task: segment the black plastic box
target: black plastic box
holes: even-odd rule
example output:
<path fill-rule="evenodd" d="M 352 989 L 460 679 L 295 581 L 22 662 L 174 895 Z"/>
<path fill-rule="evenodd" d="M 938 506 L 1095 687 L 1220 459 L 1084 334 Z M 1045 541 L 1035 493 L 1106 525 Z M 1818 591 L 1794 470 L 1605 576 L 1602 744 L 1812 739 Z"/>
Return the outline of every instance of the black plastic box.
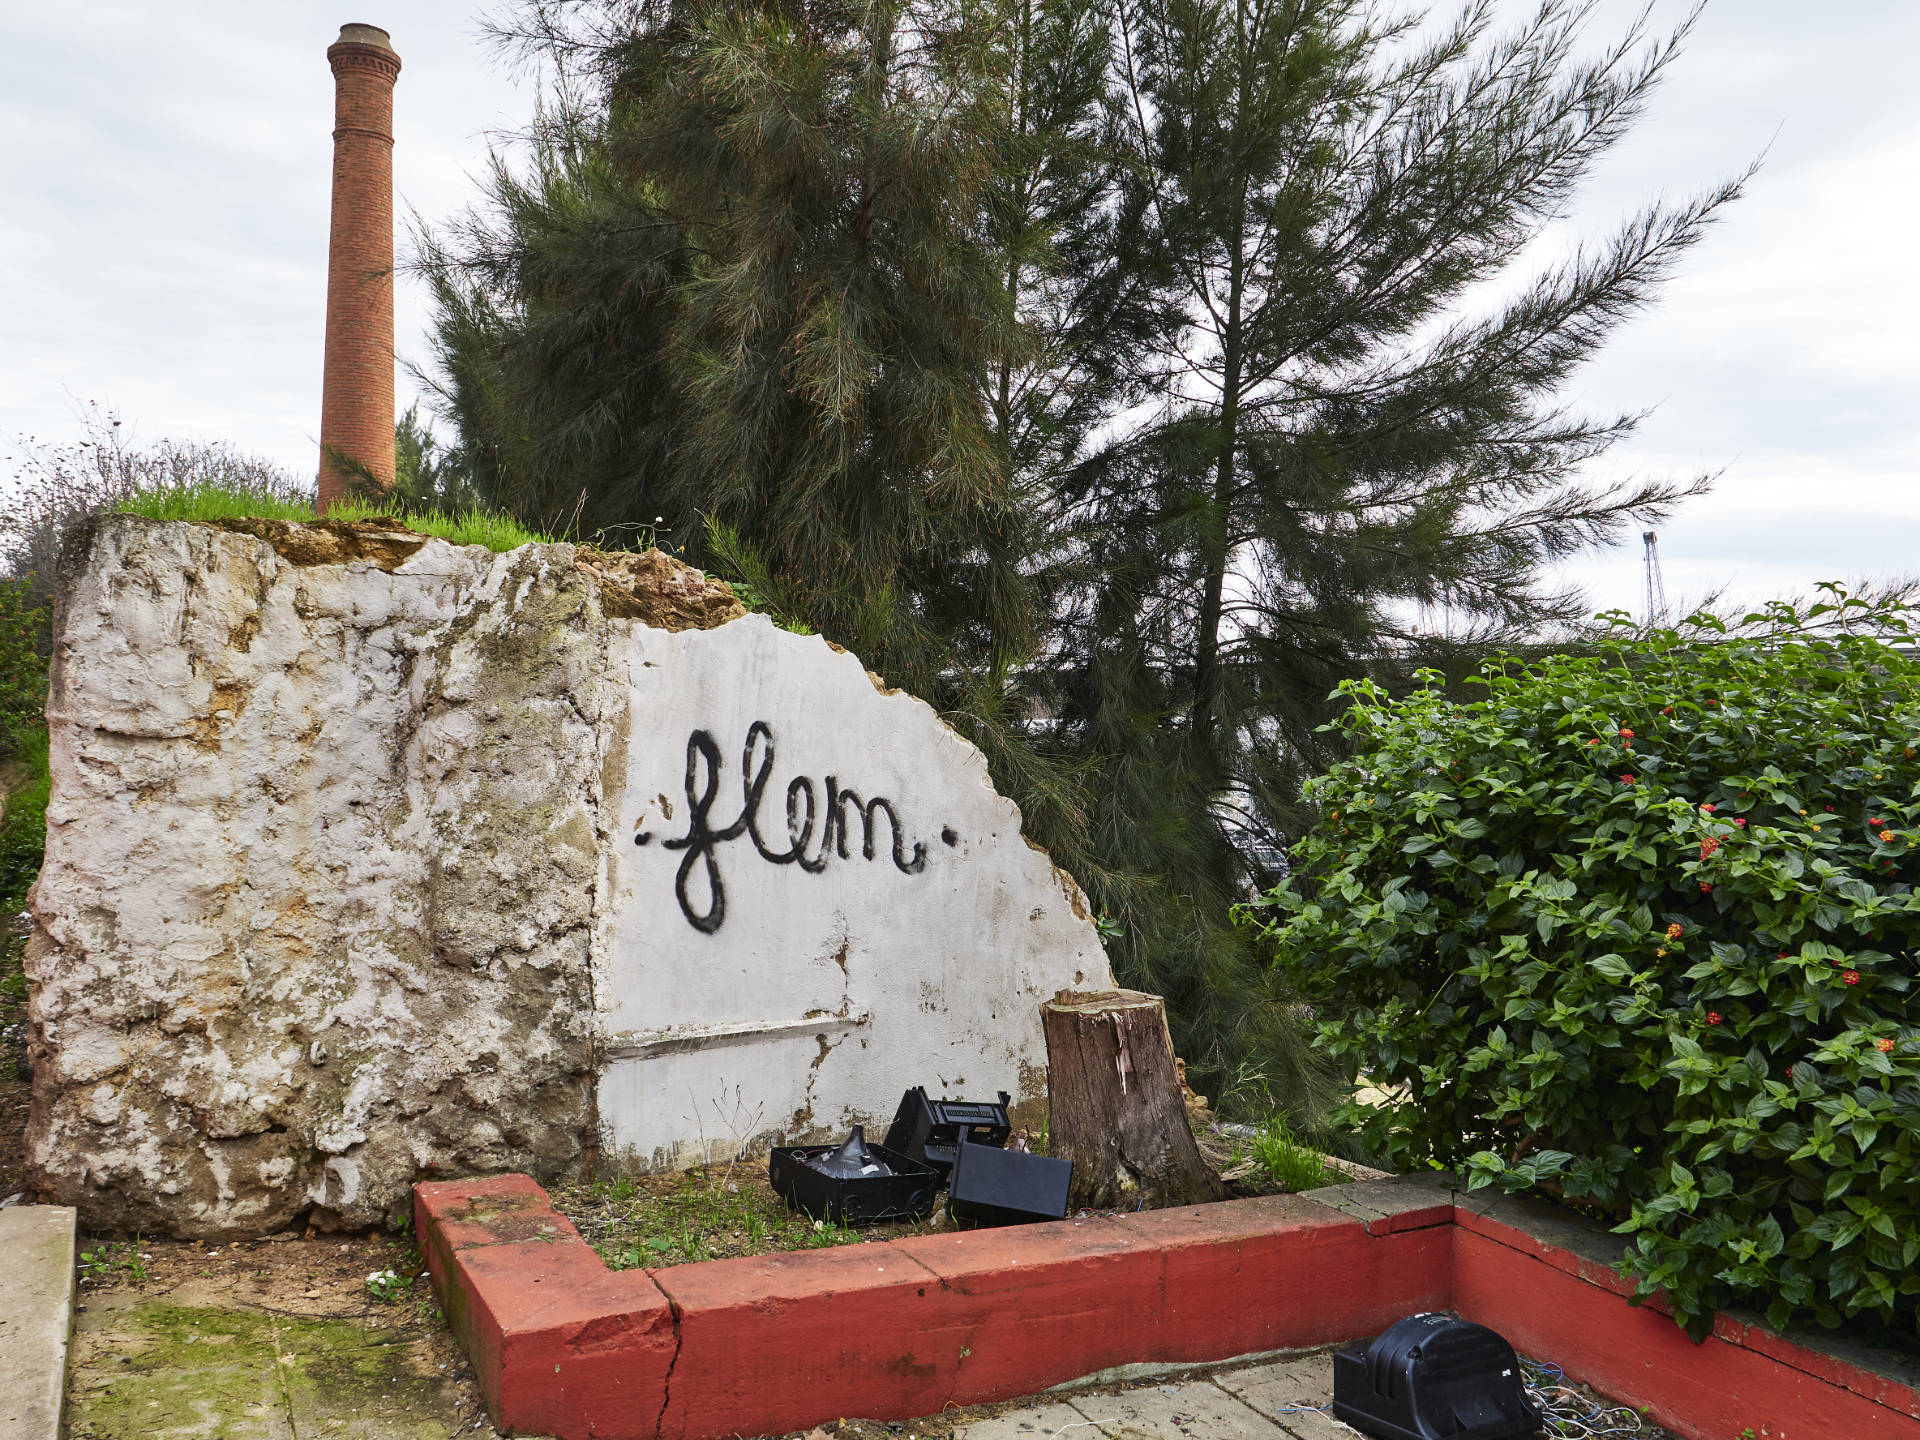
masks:
<path fill-rule="evenodd" d="M 955 1221 L 984 1225 L 1005 1225 L 1063 1219 L 1066 1214 L 1072 1167 L 1068 1160 L 970 1143 L 964 1131 L 956 1148 L 954 1165 L 949 1181 L 948 1208 Z"/>
<path fill-rule="evenodd" d="M 1336 1418 L 1380 1440 L 1520 1440 L 1540 1434 L 1543 1418 L 1526 1393 L 1519 1363 L 1511 1345 L 1493 1330 L 1445 1314 L 1424 1312 L 1398 1321 L 1370 1343 L 1335 1353 L 1332 1413 Z"/>
<path fill-rule="evenodd" d="M 997 1104 L 944 1100 L 930 1100 L 923 1085 L 906 1090 L 885 1138 L 886 1147 L 934 1167 L 944 1181 L 952 1170 L 961 1132 L 975 1146 L 1004 1147 L 1011 1134 L 1008 1092 L 1000 1091 Z"/>
<path fill-rule="evenodd" d="M 773 1147 L 769 1159 L 769 1184 L 791 1207 L 815 1219 L 850 1225 L 925 1219 L 930 1215 L 940 1187 L 940 1175 L 929 1166 L 884 1146 L 868 1146 L 869 1153 L 895 1173 L 883 1177 L 831 1178 L 801 1162 L 806 1158 L 830 1156 L 841 1147 Z"/>

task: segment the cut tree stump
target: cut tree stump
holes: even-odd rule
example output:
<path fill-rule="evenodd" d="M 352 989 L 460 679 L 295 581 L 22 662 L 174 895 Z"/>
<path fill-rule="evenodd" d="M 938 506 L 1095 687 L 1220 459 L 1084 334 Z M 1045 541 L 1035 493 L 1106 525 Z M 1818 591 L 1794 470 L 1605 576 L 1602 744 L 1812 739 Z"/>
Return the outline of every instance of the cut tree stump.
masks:
<path fill-rule="evenodd" d="M 1224 1199 L 1225 1185 L 1200 1154 L 1189 1124 L 1162 998 L 1138 992 L 1117 990 L 1087 993 L 1063 991 L 1041 1007 L 1049 1061 L 1049 1152 L 1073 1162 L 1070 1203 L 1091 1208 L 1179 1205 Z"/>

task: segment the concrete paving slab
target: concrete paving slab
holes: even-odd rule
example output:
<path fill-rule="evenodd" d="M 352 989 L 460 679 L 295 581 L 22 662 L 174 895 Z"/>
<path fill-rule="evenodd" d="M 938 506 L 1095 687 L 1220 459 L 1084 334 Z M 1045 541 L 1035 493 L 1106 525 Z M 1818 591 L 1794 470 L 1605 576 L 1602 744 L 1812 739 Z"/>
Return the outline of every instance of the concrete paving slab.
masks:
<path fill-rule="evenodd" d="M 1277 1417 L 1286 1433 L 1295 1440 L 1357 1440 L 1366 1440 L 1360 1432 L 1333 1417 L 1330 1412 L 1307 1411 L 1295 1414 L 1284 1414 Z"/>
<path fill-rule="evenodd" d="M 1330 1400 L 1333 1382 L 1331 1351 L 1286 1357 L 1262 1363 L 1216 1372 L 1212 1377 L 1216 1383 L 1264 1414 L 1280 1408 L 1325 1406 Z"/>
<path fill-rule="evenodd" d="M 1284 1430 L 1229 1393 L 1203 1378 L 1173 1384 L 1147 1387 L 1108 1395 L 1074 1396 L 1071 1403 L 1086 1419 L 1104 1422 L 1100 1428 L 1120 1440 L 1290 1440 Z"/>
<path fill-rule="evenodd" d="M 1061 1403 L 1025 1407 L 976 1422 L 956 1432 L 955 1440 L 1092 1440 L 1110 1434 L 1115 1427 L 1103 1427 L 1092 1421 L 1068 1404 Z"/>
<path fill-rule="evenodd" d="M 51 1206 L 11 1206 L 0 1210 L 0 1253 L 7 1261 L 0 1269 L 0 1432 L 14 1440 L 59 1440 L 69 1343 L 74 1315 L 75 1293 L 76 1214 L 72 1208 Z"/>
<path fill-rule="evenodd" d="M 450 1380 L 435 1362 L 431 1337 L 400 1329 L 370 1330 L 361 1323 L 230 1308 L 178 1305 L 142 1296 L 133 1303 L 95 1303 L 83 1317 L 76 1345 L 70 1440 L 291 1440 L 312 1435 L 331 1440 L 450 1440 L 479 1416 L 465 1414 Z"/>
<path fill-rule="evenodd" d="M 1214 1373 L 1213 1381 L 1274 1422 L 1296 1440 L 1353 1440 L 1358 1432 L 1332 1417 L 1330 1406 L 1333 1381 L 1331 1352 L 1323 1352 Z"/>

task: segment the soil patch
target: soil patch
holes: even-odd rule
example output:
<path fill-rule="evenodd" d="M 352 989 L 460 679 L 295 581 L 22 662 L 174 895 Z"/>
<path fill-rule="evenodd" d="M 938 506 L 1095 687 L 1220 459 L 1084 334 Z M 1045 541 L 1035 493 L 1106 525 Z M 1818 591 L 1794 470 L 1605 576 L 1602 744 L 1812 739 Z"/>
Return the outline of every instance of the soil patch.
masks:
<path fill-rule="evenodd" d="M 207 522 L 214 527 L 251 536 L 268 544 L 293 565 L 304 567 L 366 560 L 390 572 L 425 545 L 427 538 L 393 517 L 382 516 L 351 522 L 322 520 L 305 524 L 258 518 L 226 518 Z"/>

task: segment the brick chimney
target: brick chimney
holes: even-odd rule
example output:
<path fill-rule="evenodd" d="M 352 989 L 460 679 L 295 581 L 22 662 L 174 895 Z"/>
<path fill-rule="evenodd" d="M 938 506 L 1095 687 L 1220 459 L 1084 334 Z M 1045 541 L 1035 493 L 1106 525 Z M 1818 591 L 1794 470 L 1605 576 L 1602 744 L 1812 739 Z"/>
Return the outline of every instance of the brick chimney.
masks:
<path fill-rule="evenodd" d="M 337 87 L 318 497 L 320 513 L 354 493 L 354 471 L 339 464 L 336 456 L 357 462 L 390 487 L 395 471 L 394 235 L 392 165 L 392 93 L 401 65 L 386 31 L 370 25 L 346 24 L 327 53 Z"/>

